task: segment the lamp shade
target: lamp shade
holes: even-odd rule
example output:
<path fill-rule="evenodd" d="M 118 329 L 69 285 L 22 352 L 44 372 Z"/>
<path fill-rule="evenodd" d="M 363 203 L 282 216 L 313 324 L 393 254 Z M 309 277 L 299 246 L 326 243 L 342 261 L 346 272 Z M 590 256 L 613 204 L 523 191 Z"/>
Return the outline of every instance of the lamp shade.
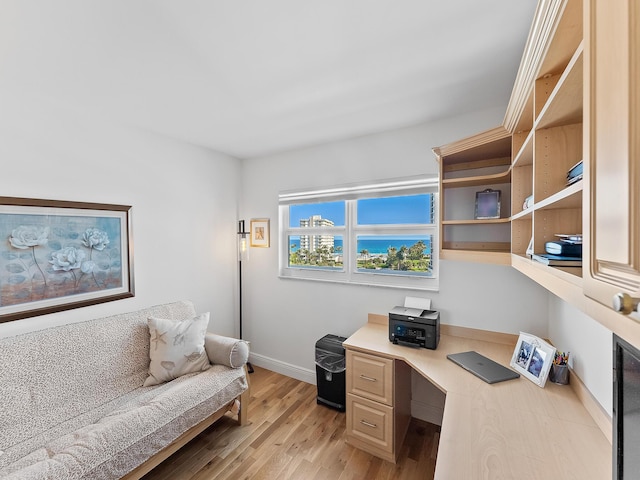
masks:
<path fill-rule="evenodd" d="M 249 234 L 251 233 L 245 231 L 245 223 L 243 219 L 238 222 L 238 257 L 239 261 L 244 261 L 248 260 L 249 256 Z"/>

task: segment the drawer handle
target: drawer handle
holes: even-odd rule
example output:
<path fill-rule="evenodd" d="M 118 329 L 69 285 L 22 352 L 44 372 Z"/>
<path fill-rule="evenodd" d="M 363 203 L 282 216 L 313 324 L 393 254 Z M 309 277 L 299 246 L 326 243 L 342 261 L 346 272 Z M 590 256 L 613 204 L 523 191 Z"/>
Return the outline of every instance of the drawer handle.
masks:
<path fill-rule="evenodd" d="M 361 379 L 372 382 L 377 382 L 377 379 L 363 375 L 361 373 L 360 377 Z"/>
<path fill-rule="evenodd" d="M 377 428 L 377 425 L 366 421 L 364 420 L 360 420 L 360 423 L 368 427 L 373 428 Z"/>

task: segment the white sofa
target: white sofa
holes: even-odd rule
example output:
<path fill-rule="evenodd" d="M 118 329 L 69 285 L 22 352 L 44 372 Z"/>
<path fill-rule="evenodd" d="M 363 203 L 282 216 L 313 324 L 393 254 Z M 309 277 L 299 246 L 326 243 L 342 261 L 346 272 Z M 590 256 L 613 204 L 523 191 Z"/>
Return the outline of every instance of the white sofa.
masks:
<path fill-rule="evenodd" d="M 149 373 L 150 334 L 147 320 L 150 316 L 183 321 L 196 316 L 191 302 L 176 302 L 129 313 L 56 327 L 0 340 L 0 478 L 5 480 L 54 479 L 104 479 L 139 478 L 177 449 L 234 407 L 248 387 L 245 365 L 248 355 L 246 342 L 207 334 L 204 345 L 213 365 L 205 371 L 187 374 L 169 382 L 149 387 L 142 386 Z M 246 417 L 246 402 L 240 401 L 239 421 L 241 425 Z"/>

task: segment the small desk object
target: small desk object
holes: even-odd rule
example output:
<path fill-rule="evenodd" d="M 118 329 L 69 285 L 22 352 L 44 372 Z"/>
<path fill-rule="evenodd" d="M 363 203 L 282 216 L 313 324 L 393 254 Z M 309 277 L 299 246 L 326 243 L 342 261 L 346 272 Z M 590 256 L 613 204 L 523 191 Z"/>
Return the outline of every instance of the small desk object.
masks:
<path fill-rule="evenodd" d="M 440 337 L 440 316 L 438 311 L 427 309 L 400 307 L 395 307 L 389 313 L 389 341 L 402 345 L 432 349 L 436 349 L 438 345 Z"/>
<path fill-rule="evenodd" d="M 391 462 L 396 462 L 411 418 L 411 376 L 413 371 L 425 378 L 446 395 L 435 472 L 435 480 L 528 478 L 533 479 L 572 478 L 601 480 L 612 476 L 612 445 L 587 411 L 570 386 L 547 383 L 543 389 L 523 377 L 490 385 L 447 359 L 448 354 L 473 350 L 503 365 L 509 365 L 515 344 L 510 335 L 455 327 L 443 328 L 439 347 L 434 350 L 396 345 L 388 340 L 388 317 L 370 313 L 368 322 L 345 341 L 347 367 L 347 443 Z"/>
<path fill-rule="evenodd" d="M 490 384 L 515 379 L 521 377 L 518 373 L 474 351 L 466 351 L 468 352 L 452 353 L 447 355 L 447 358 L 477 377 Z"/>

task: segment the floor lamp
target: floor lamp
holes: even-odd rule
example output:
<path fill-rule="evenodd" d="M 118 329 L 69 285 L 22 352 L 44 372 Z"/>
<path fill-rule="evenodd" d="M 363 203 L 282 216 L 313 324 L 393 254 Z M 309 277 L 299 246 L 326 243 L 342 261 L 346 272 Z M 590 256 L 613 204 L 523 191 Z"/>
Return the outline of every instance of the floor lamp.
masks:
<path fill-rule="evenodd" d="M 242 261 L 248 259 L 249 250 L 248 239 L 249 232 L 245 232 L 245 221 L 241 219 L 238 223 L 238 257 L 239 269 L 238 273 L 239 283 L 239 335 L 240 339 L 243 339 L 243 333 L 242 329 L 243 317 L 242 286 Z M 247 371 L 253 374 L 254 370 L 250 362 L 247 362 Z"/>

